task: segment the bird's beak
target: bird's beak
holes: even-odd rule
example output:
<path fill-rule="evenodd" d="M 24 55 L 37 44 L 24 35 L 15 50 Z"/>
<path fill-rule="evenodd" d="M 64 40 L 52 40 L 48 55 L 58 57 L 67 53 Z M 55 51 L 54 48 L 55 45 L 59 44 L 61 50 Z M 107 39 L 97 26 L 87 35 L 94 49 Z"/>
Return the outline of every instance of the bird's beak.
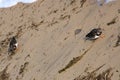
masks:
<path fill-rule="evenodd" d="M 106 36 L 102 34 L 101 33 L 100 38 L 104 38 Z"/>

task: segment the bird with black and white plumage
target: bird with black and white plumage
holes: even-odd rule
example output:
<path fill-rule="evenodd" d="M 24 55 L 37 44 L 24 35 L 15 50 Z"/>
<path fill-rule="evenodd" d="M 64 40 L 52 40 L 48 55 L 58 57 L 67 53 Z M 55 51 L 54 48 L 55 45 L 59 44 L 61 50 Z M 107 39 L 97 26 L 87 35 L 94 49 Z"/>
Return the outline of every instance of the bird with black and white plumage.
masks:
<path fill-rule="evenodd" d="M 9 46 L 8 53 L 13 53 L 17 50 L 18 46 L 18 43 L 14 35 L 10 40 Z"/>
<path fill-rule="evenodd" d="M 86 36 L 86 40 L 95 40 L 99 38 L 102 33 L 102 29 L 100 28 L 95 28 L 91 30 Z"/>

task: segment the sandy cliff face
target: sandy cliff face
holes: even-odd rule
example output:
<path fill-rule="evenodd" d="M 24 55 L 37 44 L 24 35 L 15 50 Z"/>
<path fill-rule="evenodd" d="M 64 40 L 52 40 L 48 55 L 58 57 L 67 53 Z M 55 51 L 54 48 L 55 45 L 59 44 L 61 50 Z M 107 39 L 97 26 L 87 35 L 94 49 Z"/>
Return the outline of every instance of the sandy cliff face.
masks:
<path fill-rule="evenodd" d="M 24 4 L 20 3 L 13 7 L 4 9 L 0 9 L 0 80 L 120 80 L 120 23 L 120 1 L 111 2 L 107 4 L 103 4 L 102 6 L 98 6 L 93 0 L 40 0 L 36 2 L 31 4 Z M 95 41 L 84 40 L 85 36 L 91 29 L 101 27 L 103 31 L 103 37 L 98 39 Z M 8 57 L 8 46 L 11 36 L 16 36 L 19 44 L 19 48 L 14 55 Z"/>

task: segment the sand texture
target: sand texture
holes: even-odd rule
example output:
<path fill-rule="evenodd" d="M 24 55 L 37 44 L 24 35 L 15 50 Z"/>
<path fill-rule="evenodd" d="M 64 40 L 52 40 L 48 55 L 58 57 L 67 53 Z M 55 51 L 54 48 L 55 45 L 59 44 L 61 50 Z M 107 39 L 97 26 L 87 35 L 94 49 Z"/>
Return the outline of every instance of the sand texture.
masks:
<path fill-rule="evenodd" d="M 39 0 L 31 4 L 27 4 L 19 3 L 15 6 L 8 8 L 4 8 L 0 9 L 0 80 L 120 80 L 120 0 L 114 1 L 107 4 L 102 3 L 99 7 L 95 0 Z M 85 35 L 89 32 L 94 28 L 98 28 L 98 27 L 102 28 L 102 34 L 100 38 L 94 41 L 85 40 Z M 16 36 L 19 44 L 19 48 L 17 50 L 14 55 L 8 56 L 8 48 L 11 36 Z"/>

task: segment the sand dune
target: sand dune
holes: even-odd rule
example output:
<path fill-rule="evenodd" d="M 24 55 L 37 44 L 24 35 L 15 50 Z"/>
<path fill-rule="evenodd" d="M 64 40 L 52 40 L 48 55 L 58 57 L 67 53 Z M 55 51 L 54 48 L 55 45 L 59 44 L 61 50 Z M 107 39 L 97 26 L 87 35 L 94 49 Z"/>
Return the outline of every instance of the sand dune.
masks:
<path fill-rule="evenodd" d="M 120 55 L 120 2 L 119 0 L 98 6 L 98 5 L 95 1 L 87 0 L 40 0 L 36 2 L 31 4 L 26 4 L 20 3 L 15 6 L 8 8 L 0 9 L 0 80 L 120 80 L 120 61 L 119 63 Z M 89 32 L 94 28 L 98 28 L 98 27 L 102 28 L 103 33 L 101 37 L 95 41 L 85 40 L 85 35 Z M 19 48 L 13 56 L 8 56 L 8 47 L 11 36 L 16 36 L 19 44 Z"/>

